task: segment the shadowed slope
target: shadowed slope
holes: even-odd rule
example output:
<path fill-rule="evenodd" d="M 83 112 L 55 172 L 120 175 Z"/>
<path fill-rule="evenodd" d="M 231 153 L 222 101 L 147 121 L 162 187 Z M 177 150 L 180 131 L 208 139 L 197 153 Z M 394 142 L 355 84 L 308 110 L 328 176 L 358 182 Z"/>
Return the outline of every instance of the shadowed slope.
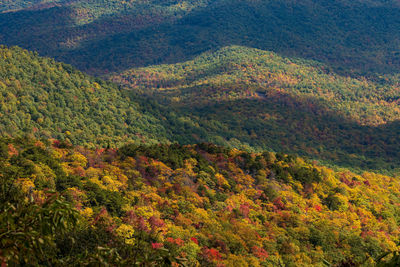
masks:
<path fill-rule="evenodd" d="M 372 81 L 361 77 L 357 79 L 338 75 L 322 64 L 316 62 L 281 57 L 273 53 L 260 50 L 234 46 L 224 48 L 214 53 L 205 53 L 191 61 L 169 65 L 161 65 L 135 69 L 111 77 L 114 81 L 127 86 L 169 106 L 174 107 L 197 123 L 206 130 L 206 135 L 196 135 L 199 141 L 204 139 L 223 145 L 252 149 L 271 149 L 277 151 L 292 152 L 344 166 L 376 169 L 395 169 L 399 168 L 398 151 L 400 144 L 395 137 L 399 130 L 398 122 L 400 118 L 398 103 L 398 78 L 394 76 L 381 77 L 381 80 Z"/>
<path fill-rule="evenodd" d="M 400 40 L 400 21 L 398 5 L 395 1 L 349 1 L 345 0 L 301 1 L 252 1 L 198 0 L 182 1 L 138 1 L 130 2 L 110 1 L 105 5 L 99 0 L 86 2 L 77 2 L 60 7 L 37 11 L 0 14 L 0 41 L 7 44 L 15 44 L 38 51 L 42 54 L 52 56 L 92 73 L 103 74 L 109 71 L 121 71 L 132 67 L 163 63 L 173 63 L 188 59 L 205 51 L 217 49 L 229 45 L 241 45 L 275 51 L 284 55 L 316 59 L 329 65 L 340 71 L 360 73 L 367 72 L 393 73 L 398 71 L 400 64 L 398 49 Z M 54 18 L 55 22 L 42 24 L 42 19 Z"/>

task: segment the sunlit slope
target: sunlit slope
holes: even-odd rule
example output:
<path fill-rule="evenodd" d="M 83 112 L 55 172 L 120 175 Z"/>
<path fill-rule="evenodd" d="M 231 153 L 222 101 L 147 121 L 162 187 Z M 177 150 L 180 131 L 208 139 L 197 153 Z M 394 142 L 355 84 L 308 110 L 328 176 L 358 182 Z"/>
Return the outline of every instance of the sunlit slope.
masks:
<path fill-rule="evenodd" d="M 253 153 L 206 144 L 182 146 L 177 144 L 147 146 L 130 144 L 117 149 L 90 149 L 63 145 L 59 143 L 18 138 L 13 140 L 0 138 L 0 187 L 13 190 L 0 190 L 0 233 L 2 237 L 0 259 L 11 265 L 51 262 L 55 265 L 66 265 L 165 266 L 181 263 L 190 266 L 323 266 L 397 266 L 400 211 L 400 198 L 399 179 L 366 172 L 361 175 L 346 170 L 336 171 L 297 157 L 267 152 Z M 64 196 L 64 200 L 52 201 L 58 195 Z M 10 224 L 16 231 L 9 231 Z M 33 232 L 27 225 L 38 230 Z"/>
<path fill-rule="evenodd" d="M 236 46 L 224 48 L 214 53 L 205 53 L 191 61 L 169 65 L 162 65 L 133 69 L 111 77 L 115 81 L 158 100 L 180 109 L 182 113 L 189 114 L 212 134 L 216 133 L 225 139 L 213 138 L 212 141 L 231 145 L 241 143 L 254 148 L 271 148 L 278 151 L 293 152 L 342 164 L 350 164 L 377 169 L 398 166 L 397 153 L 399 145 L 396 137 L 399 131 L 398 122 L 400 115 L 398 106 L 399 92 L 399 80 L 397 76 L 382 76 L 374 80 L 363 78 L 352 78 L 339 75 L 323 64 L 299 59 L 280 57 L 276 53 Z"/>
<path fill-rule="evenodd" d="M 159 125 L 159 120 L 152 115 L 142 113 L 140 104 L 133 99 L 128 99 L 116 85 L 93 78 L 78 71 L 69 65 L 56 62 L 52 59 L 39 57 L 34 53 L 15 47 L 9 49 L 5 47 L 0 47 L 0 134 L 13 136 L 27 134 L 33 134 L 39 137 L 66 139 L 78 144 L 99 144 L 116 143 L 126 140 L 133 140 L 149 142 L 166 141 L 165 129 Z"/>
<path fill-rule="evenodd" d="M 125 141 L 133 141 L 142 143 L 175 142 L 185 144 L 212 142 L 222 145 L 250 150 L 269 150 L 294 153 L 324 161 L 330 164 L 354 168 L 396 172 L 399 165 L 399 142 L 397 137 L 400 133 L 397 104 L 397 78 L 393 76 L 382 77 L 378 80 L 353 79 L 337 75 L 322 65 L 314 62 L 282 58 L 273 53 L 239 47 L 229 47 L 212 54 L 208 53 L 188 62 L 175 65 L 165 65 L 136 69 L 111 77 L 116 82 L 124 84 L 124 88 L 119 88 L 114 84 L 90 77 L 69 66 L 18 48 L 7 49 L 3 46 L 0 59 L 1 112 L 1 134 L 10 136 L 30 134 L 40 137 L 66 139 L 75 144 L 94 145 L 120 144 Z"/>

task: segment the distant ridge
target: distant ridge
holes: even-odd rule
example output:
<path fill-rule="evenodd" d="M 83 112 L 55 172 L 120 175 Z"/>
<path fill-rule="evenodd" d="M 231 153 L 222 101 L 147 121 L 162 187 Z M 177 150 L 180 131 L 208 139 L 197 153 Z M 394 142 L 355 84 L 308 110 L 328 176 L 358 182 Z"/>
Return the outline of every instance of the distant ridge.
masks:
<path fill-rule="evenodd" d="M 184 1 L 168 0 L 109 1 L 93 0 L 89 1 L 45 1 L 49 4 L 57 3 L 57 7 L 40 10 L 21 10 L 10 13 L 0 14 L 0 42 L 9 45 L 18 45 L 71 64 L 87 72 L 100 75 L 132 68 L 164 63 L 174 63 L 188 60 L 206 51 L 215 51 L 225 46 L 238 45 L 269 50 L 287 56 L 318 60 L 340 72 L 356 74 L 395 73 L 400 69 L 400 54 L 398 50 L 400 43 L 400 21 L 398 1 L 314 0 L 301 1 L 285 0 L 264 1 L 242 0 L 188 0 Z M 31 6 L 30 2 L 18 0 L 14 4 L 22 7 Z M 10 9 L 10 3 L 2 3 L 0 10 Z"/>

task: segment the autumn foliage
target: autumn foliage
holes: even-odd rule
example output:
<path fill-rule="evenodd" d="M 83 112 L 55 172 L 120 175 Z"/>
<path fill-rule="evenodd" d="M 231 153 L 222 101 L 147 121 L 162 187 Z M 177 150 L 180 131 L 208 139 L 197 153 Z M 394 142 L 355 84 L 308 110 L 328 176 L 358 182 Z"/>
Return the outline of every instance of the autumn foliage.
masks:
<path fill-rule="evenodd" d="M 375 264 L 378 257 L 385 252 L 396 252 L 399 233 L 398 223 L 400 211 L 398 206 L 400 194 L 397 178 L 370 173 L 359 175 L 346 171 L 335 171 L 306 161 L 297 157 L 267 152 L 255 154 L 206 144 L 185 146 L 175 145 L 162 145 L 144 146 L 131 144 L 118 149 L 93 150 L 77 146 L 59 146 L 58 142 L 37 141 L 26 139 L 2 139 L 1 144 L 1 170 L 2 184 L 7 181 L 27 196 L 31 195 L 37 206 L 45 208 L 48 190 L 56 191 L 77 211 L 78 225 L 64 230 L 64 235 L 49 232 L 46 237 L 57 253 L 45 250 L 41 259 L 51 258 L 53 262 L 62 260 L 66 262 L 79 261 L 93 263 L 101 261 L 118 264 L 129 264 L 136 262 L 157 264 L 231 266 L 265 266 L 284 264 L 288 266 L 317 265 L 328 262 L 333 265 L 358 264 Z M 19 262 L 10 258 L 3 247 L 0 257 L 5 262 Z M 23 253 L 18 248 L 12 253 Z M 1 217 L 0 223 L 5 223 L 5 217 Z"/>

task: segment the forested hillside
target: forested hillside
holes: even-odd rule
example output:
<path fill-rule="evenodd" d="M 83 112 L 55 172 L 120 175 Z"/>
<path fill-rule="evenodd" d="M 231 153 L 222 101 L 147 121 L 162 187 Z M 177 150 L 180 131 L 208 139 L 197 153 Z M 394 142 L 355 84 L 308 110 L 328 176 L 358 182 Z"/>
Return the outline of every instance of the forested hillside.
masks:
<path fill-rule="evenodd" d="M 355 121 L 362 125 L 371 125 L 375 126 L 398 120 L 400 116 L 399 102 L 400 84 L 400 79 L 398 75 L 390 75 L 382 76 L 374 80 L 367 79 L 363 77 L 353 78 L 347 76 L 339 75 L 327 66 L 318 62 L 301 59 L 282 57 L 272 52 L 237 46 L 229 46 L 212 53 L 205 53 L 188 62 L 166 65 L 159 65 L 142 68 L 137 68 L 112 76 L 112 80 L 120 84 L 125 84 L 146 93 L 160 95 L 160 98 L 168 98 L 183 105 L 194 103 L 201 104 L 257 97 L 261 99 L 272 97 L 277 94 L 292 96 L 305 105 L 320 104 L 332 113 L 336 113 L 346 119 Z"/>
<path fill-rule="evenodd" d="M 0 0 L 0 266 L 209 266 L 224 267 L 297 266 L 342 267 L 363 266 L 392 267 L 400 265 L 400 5 L 397 0 L 30 0 Z"/>
<path fill-rule="evenodd" d="M 360 171 L 369 169 L 382 172 L 397 173 L 399 164 L 399 142 L 397 137 L 400 131 L 398 123 L 398 78 L 392 75 L 383 77 L 378 81 L 349 78 L 335 74 L 322 65 L 316 62 L 283 58 L 273 53 L 240 47 L 229 47 L 212 54 L 207 53 L 191 61 L 174 65 L 164 65 L 135 69 L 110 78 L 125 86 L 121 89 L 111 83 L 83 74 L 72 67 L 15 47 L 11 48 L 1 47 L 0 52 L 0 89 L 2 96 L 1 102 L 0 131 L 3 136 L 32 135 L 38 137 L 55 138 L 76 144 L 91 146 L 100 145 L 118 145 L 128 141 L 143 143 L 162 143 L 177 142 L 183 144 L 207 142 L 254 151 L 269 150 L 302 155 L 334 165 L 350 168 Z"/>
<path fill-rule="evenodd" d="M 249 149 L 269 149 L 291 153 L 295 153 L 339 165 L 354 168 L 397 171 L 398 165 L 400 143 L 398 141 L 400 112 L 399 107 L 399 77 L 395 75 L 385 75 L 373 80 L 362 77 L 354 78 L 337 74 L 325 65 L 314 61 L 282 57 L 274 53 L 255 49 L 235 46 L 224 48 L 214 53 L 205 53 L 193 60 L 182 63 L 133 69 L 110 78 L 116 82 L 127 86 L 150 97 L 177 109 L 199 123 L 211 133 L 215 132 L 224 139 L 208 136 L 209 140 L 221 144 Z"/>
<path fill-rule="evenodd" d="M 184 121 L 178 122 L 172 117 L 173 125 L 164 117 L 160 117 L 160 107 L 133 95 L 128 96 L 114 84 L 91 77 L 78 71 L 69 65 L 56 62 L 52 59 L 40 57 L 34 53 L 15 47 L 9 49 L 3 46 L 0 51 L 0 134 L 9 136 L 32 135 L 39 137 L 56 138 L 77 144 L 92 146 L 97 145 L 120 144 L 127 140 L 134 140 L 145 143 L 170 142 L 180 127 L 191 129 Z M 163 115 L 168 117 L 168 111 Z"/>
<path fill-rule="evenodd" d="M 162 145 L 142 146 L 129 144 L 117 149 L 100 149 L 92 150 L 78 146 L 74 147 L 58 140 L 17 139 L 0 139 L 0 236 L 0 261 L 11 266 L 28 264 L 55 265 L 65 264 L 133 266 L 137 264 L 145 266 L 250 266 L 369 266 L 391 262 L 392 266 L 396 266 L 399 236 L 399 206 L 400 196 L 398 179 L 371 173 L 357 175 L 348 171 L 335 172 L 325 167 L 313 164 L 300 158 L 267 152 L 252 153 L 205 144 L 183 146 L 177 145 Z"/>
<path fill-rule="evenodd" d="M 67 2 L 68 0 L 33 0 L 29 1 L 23 0 L 2 0 L 0 3 L 0 12 L 4 13 L 7 12 L 12 12 L 19 11 L 25 9 L 36 9 L 54 7 L 54 5 L 60 2 Z"/>
<path fill-rule="evenodd" d="M 177 142 L 185 144 L 203 142 L 209 140 L 225 140 L 224 133 L 209 132 L 207 128 L 203 128 L 196 119 L 187 116 L 178 109 L 160 104 L 149 98 L 139 95 L 136 91 L 121 89 L 115 84 L 98 79 L 87 75 L 66 64 L 57 62 L 49 58 L 40 57 L 35 53 L 16 47 L 9 48 L 2 46 L 0 50 L 0 135 L 5 136 L 11 136 L 32 135 L 38 137 L 55 138 L 76 144 L 92 147 L 99 145 L 119 145 L 127 141 L 134 141 L 140 143 L 162 143 Z M 234 145 L 241 146 L 238 140 Z"/>
<path fill-rule="evenodd" d="M 190 59 L 203 52 L 231 45 L 239 45 L 273 51 L 286 56 L 292 56 L 318 60 L 344 73 L 393 73 L 399 71 L 400 55 L 398 49 L 400 42 L 400 22 L 398 1 L 390 0 L 355 1 L 351 0 L 308 0 L 304 1 L 278 0 L 255 1 L 251 0 L 160 0 L 118 1 L 90 0 L 85 1 L 3 1 L 0 5 L 0 10 L 5 11 L 18 7 L 27 8 L 0 14 L 0 43 L 20 46 L 74 65 L 80 69 L 97 74 L 102 74 L 112 71 L 121 71 L 133 67 L 164 63 L 175 63 Z M 34 2 L 41 2 L 41 5 L 35 7 Z"/>

